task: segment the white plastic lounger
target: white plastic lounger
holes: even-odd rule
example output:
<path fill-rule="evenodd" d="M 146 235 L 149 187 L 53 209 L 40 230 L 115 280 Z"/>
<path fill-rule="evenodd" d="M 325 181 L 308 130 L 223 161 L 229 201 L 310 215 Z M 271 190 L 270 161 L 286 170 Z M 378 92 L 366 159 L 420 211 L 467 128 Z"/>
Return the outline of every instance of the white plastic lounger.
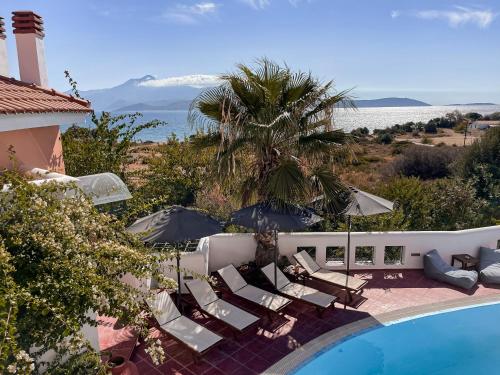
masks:
<path fill-rule="evenodd" d="M 264 290 L 248 284 L 233 265 L 231 264 L 217 271 L 232 292 L 236 295 L 244 299 L 259 305 L 266 309 L 276 313 L 292 302 L 290 299 L 284 297 Z"/>
<path fill-rule="evenodd" d="M 160 328 L 189 349 L 196 355 L 201 355 L 214 347 L 223 340 L 223 338 L 184 316 L 178 310 L 167 291 L 162 291 L 147 301 L 148 305 Z"/>
<path fill-rule="evenodd" d="M 219 298 L 206 280 L 192 280 L 184 282 L 187 288 L 196 301 L 201 311 L 221 321 L 240 333 L 258 322 L 260 318 L 253 315 Z"/>
<path fill-rule="evenodd" d="M 305 250 L 293 255 L 296 261 L 304 268 L 311 278 L 326 282 L 341 288 L 346 288 L 350 298 L 352 300 L 351 291 L 357 292 L 361 292 L 363 288 L 367 283 L 367 281 L 349 276 L 345 274 L 324 269 L 323 269 L 314 261 L 308 253 Z M 346 286 L 346 277 L 347 279 L 347 289 Z"/>
<path fill-rule="evenodd" d="M 288 297 L 308 303 L 313 305 L 320 311 L 332 306 L 337 298 L 336 297 L 319 291 L 315 289 L 301 284 L 293 283 L 284 275 L 282 271 L 278 267 L 277 271 L 277 282 L 275 288 L 281 293 Z M 264 274 L 270 282 L 274 285 L 274 273 L 275 267 L 274 263 L 271 263 L 261 269 Z"/>

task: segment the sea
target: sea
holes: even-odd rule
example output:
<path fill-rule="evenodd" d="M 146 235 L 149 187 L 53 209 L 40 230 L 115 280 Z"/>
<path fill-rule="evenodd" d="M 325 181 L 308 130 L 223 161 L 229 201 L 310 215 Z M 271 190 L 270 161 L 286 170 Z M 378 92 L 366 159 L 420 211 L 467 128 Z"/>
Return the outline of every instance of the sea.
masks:
<path fill-rule="evenodd" d="M 463 113 L 476 112 L 484 115 L 496 112 L 500 112 L 500 105 L 462 105 L 458 106 L 436 106 L 414 107 L 380 107 L 352 109 L 337 109 L 334 115 L 334 120 L 335 128 L 340 128 L 348 132 L 356 128 L 363 127 L 367 127 L 370 131 L 408 122 L 426 122 L 433 118 L 440 117 L 457 110 Z M 187 118 L 188 112 L 181 110 L 166 110 L 164 111 L 146 111 L 142 112 L 143 116 L 140 122 L 145 122 L 156 119 L 167 122 L 166 126 L 153 129 L 145 129 L 136 136 L 136 141 L 147 141 L 160 142 L 165 141 L 174 133 L 180 140 L 197 132 L 188 123 Z M 91 122 L 88 118 L 81 126 L 92 126 Z M 67 129 L 70 125 L 61 126 L 63 131 Z M 126 112 L 116 112 L 117 116 Z"/>

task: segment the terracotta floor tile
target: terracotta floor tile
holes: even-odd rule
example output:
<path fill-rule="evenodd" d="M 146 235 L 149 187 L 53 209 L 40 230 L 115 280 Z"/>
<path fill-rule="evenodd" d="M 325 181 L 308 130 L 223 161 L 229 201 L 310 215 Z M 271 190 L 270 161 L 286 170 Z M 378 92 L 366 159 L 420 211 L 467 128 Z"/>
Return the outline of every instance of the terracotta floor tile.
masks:
<path fill-rule="evenodd" d="M 343 291 L 320 282 L 308 284 L 325 292 L 339 296 L 340 300 L 334 310 L 327 310 L 320 319 L 311 307 L 295 301 L 286 308 L 283 315 L 275 318 L 273 323 L 263 319 L 258 330 L 240 335 L 236 341 L 226 326 L 214 319 L 205 317 L 195 309 L 186 309 L 185 314 L 197 322 L 214 331 L 223 332 L 226 340 L 219 347 L 207 353 L 199 363 L 195 363 L 190 353 L 183 346 L 163 335 L 156 329 L 149 330 L 152 337 L 160 337 L 167 356 L 167 361 L 155 369 L 144 349 L 144 343 L 136 347 L 131 358 L 137 365 L 141 374 L 204 375 L 258 374 L 287 354 L 313 339 L 330 330 L 355 321 L 374 315 L 403 308 L 466 297 L 470 295 L 481 296 L 500 293 L 500 288 L 481 286 L 469 293 L 426 278 L 421 270 L 373 271 L 353 272 L 354 276 L 368 280 L 362 298 L 356 298 L 357 307 L 348 306 L 345 310 L 342 302 L 345 296 Z M 117 352 L 130 346 L 130 330 L 115 327 L 116 319 L 108 317 L 100 317 L 101 323 L 98 328 L 101 349 L 114 348 Z M 251 311 L 256 315 L 263 316 L 262 310 L 228 294 L 224 299 L 231 303 Z"/>
<path fill-rule="evenodd" d="M 236 369 L 240 368 L 241 367 L 240 363 L 229 357 L 219 363 L 215 366 L 225 374 L 231 374 L 235 373 Z"/>

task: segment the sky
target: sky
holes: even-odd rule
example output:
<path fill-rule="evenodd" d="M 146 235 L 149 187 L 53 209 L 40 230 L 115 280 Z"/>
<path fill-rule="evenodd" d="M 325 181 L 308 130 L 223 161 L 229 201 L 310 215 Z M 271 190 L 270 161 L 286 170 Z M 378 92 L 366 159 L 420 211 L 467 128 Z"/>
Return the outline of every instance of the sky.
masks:
<path fill-rule="evenodd" d="M 12 10 L 33 10 L 44 18 L 46 34 L 45 42 L 50 85 L 59 90 L 69 89 L 63 73 L 67 68 L 82 90 L 109 87 L 149 74 L 159 78 L 147 84 L 158 85 L 173 85 L 187 82 L 191 84 L 208 85 L 213 83 L 216 75 L 233 71 L 236 63 L 252 63 L 260 57 L 267 57 L 296 69 L 310 71 L 322 81 L 334 80 L 338 89 L 351 89 L 355 98 L 366 99 L 394 96 L 415 98 L 434 104 L 477 102 L 500 102 L 500 2 L 496 0 L 485 1 L 411 0 L 178 0 L 82 0 L 78 1 L 56 0 L 11 0 L 0 2 L 0 16 L 10 20 Z M 7 35 L 11 75 L 18 77 L 17 58 L 9 21 Z"/>

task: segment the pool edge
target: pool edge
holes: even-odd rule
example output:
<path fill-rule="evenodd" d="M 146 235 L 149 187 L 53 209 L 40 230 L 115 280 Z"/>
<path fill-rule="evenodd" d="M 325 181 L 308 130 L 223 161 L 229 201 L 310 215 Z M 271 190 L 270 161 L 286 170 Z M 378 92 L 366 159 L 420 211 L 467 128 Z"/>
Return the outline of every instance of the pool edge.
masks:
<path fill-rule="evenodd" d="M 496 303 L 500 302 L 500 294 L 493 295 L 466 297 L 447 301 L 405 308 L 368 317 L 348 324 L 329 331 L 314 339 L 292 352 L 270 367 L 261 373 L 264 375 L 286 375 L 293 371 L 310 359 L 320 351 L 344 340 L 348 337 L 354 335 L 359 332 L 370 329 L 382 324 L 397 322 L 407 319 L 435 313 L 492 303 Z"/>

